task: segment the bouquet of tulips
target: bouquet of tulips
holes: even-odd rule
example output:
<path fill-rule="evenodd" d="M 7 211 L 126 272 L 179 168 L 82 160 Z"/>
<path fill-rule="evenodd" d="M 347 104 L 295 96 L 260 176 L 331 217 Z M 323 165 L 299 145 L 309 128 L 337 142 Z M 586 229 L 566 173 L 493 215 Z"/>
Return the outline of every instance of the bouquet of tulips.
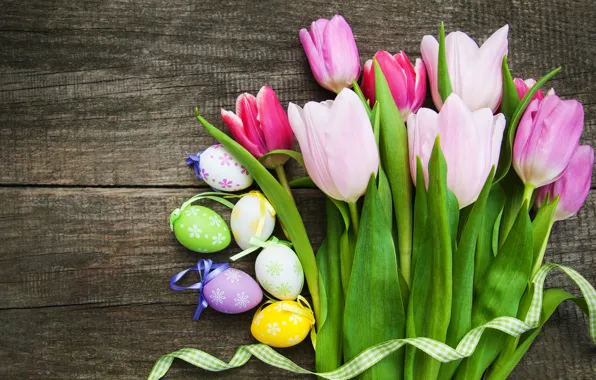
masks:
<path fill-rule="evenodd" d="M 365 63 L 360 87 L 360 59 L 351 28 L 340 15 L 329 20 L 319 19 L 299 34 L 316 81 L 337 95 L 334 100 L 307 103 L 303 108 L 290 102 L 287 115 L 272 89 L 264 86 L 256 98 L 246 93 L 238 98 L 236 113 L 222 110 L 222 117 L 236 141 L 206 121 L 197 111 L 197 117 L 207 131 L 220 141 L 249 171 L 277 213 L 303 267 L 316 321 L 316 373 L 302 368 L 264 344 L 242 346 L 228 364 L 196 349 L 183 349 L 160 358 L 149 378 L 161 378 L 175 357 L 209 370 L 223 370 L 243 365 L 252 354 L 274 366 L 327 379 L 489 379 L 505 379 L 526 352 L 560 302 L 570 299 L 589 315 L 591 340 L 596 341 L 596 291 L 587 281 L 571 268 L 542 262 L 553 223 L 574 216 L 585 201 L 590 187 L 594 155 L 592 147 L 579 144 L 584 122 L 583 106 L 576 100 L 562 100 L 552 89 L 543 94 L 541 87 L 560 70 L 554 70 L 539 80 L 513 79 L 507 65 L 508 25 L 498 30 L 480 46 L 462 31 L 445 35 L 442 24 L 438 42 L 433 36 L 423 36 L 420 58 L 413 65 L 403 51 L 394 55 L 382 50 Z M 316 187 L 326 194 L 327 235 L 315 255 L 291 193 L 293 187 Z M 562 269 L 579 287 L 584 297 L 577 297 L 561 289 L 543 289 L 545 277 L 554 268 Z M 282 167 L 290 157 L 303 164 L 309 176 L 288 181 Z M 426 95 L 428 79 L 434 108 L 422 108 Z M 292 150 L 294 133 L 302 153 Z"/>

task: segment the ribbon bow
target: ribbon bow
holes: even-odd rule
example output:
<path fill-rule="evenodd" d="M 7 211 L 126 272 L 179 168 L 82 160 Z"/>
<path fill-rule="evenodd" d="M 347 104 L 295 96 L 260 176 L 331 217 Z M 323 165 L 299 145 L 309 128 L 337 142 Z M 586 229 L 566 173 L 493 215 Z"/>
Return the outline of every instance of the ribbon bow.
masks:
<path fill-rule="evenodd" d="M 203 177 L 200 171 L 200 156 L 202 152 L 198 152 L 196 155 L 192 155 L 187 152 L 185 153 L 187 154 L 186 163 L 188 165 L 192 165 L 196 176 L 203 181 Z"/>
<path fill-rule="evenodd" d="M 286 241 L 280 240 L 277 237 L 273 236 L 268 241 L 264 241 L 257 237 L 253 237 L 249 240 L 252 246 L 246 249 L 231 257 L 230 258 L 231 261 L 235 261 L 261 248 L 266 248 L 271 247 L 277 245 L 283 245 L 288 247 L 292 247 L 292 243 Z"/>
<path fill-rule="evenodd" d="M 199 299 L 197 307 L 192 320 L 198 320 L 203 310 L 209 306 L 203 292 L 204 286 L 231 266 L 227 263 L 217 264 L 213 264 L 213 261 L 209 259 L 200 259 L 197 265 L 181 272 L 172 277 L 170 281 L 170 288 L 176 291 L 181 291 L 190 289 L 199 291 Z M 184 277 L 189 272 L 194 272 L 194 271 L 198 272 L 200 281 L 191 285 L 186 287 L 175 284 Z"/>

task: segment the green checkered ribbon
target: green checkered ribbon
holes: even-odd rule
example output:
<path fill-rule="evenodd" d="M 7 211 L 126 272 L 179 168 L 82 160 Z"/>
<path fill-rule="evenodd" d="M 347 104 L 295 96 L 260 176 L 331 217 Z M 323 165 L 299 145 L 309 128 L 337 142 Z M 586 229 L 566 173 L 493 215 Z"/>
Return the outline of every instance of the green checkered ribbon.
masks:
<path fill-rule="evenodd" d="M 444 363 L 464 358 L 472 355 L 485 329 L 496 329 L 513 336 L 519 336 L 523 333 L 539 326 L 543 297 L 543 288 L 546 277 L 552 269 L 558 268 L 565 272 L 579 287 L 585 299 L 589 312 L 589 331 L 592 341 L 596 344 L 596 291 L 589 282 L 573 269 L 552 263 L 548 263 L 541 267 L 532 281 L 535 289 L 531 305 L 525 321 L 510 317 L 500 317 L 473 329 L 466 334 L 455 349 L 441 342 L 425 337 L 390 340 L 368 348 L 342 366 L 330 372 L 322 373 L 317 373 L 304 369 L 266 345 L 262 344 L 254 344 L 239 347 L 229 364 L 198 349 L 185 348 L 163 356 L 155 364 L 147 380 L 157 380 L 163 377 L 167 372 L 175 358 L 181 359 L 191 364 L 209 371 L 217 372 L 239 367 L 245 364 L 253 355 L 267 364 L 296 373 L 316 375 L 329 380 L 341 380 L 350 379 L 360 374 L 403 346 L 409 344 L 416 347 L 436 359 Z"/>

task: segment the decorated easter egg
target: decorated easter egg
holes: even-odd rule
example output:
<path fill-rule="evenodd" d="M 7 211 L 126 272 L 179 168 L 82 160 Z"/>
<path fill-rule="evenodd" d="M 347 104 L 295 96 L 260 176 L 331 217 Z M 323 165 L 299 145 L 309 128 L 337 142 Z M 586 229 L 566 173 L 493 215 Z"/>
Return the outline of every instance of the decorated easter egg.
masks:
<path fill-rule="evenodd" d="M 271 304 L 256 313 L 251 324 L 251 333 L 258 341 L 273 347 L 281 348 L 294 346 L 302 341 L 306 338 L 314 324 L 314 319 L 310 310 L 297 302 L 293 301 L 280 301 Z"/>
<path fill-rule="evenodd" d="M 284 245 L 277 244 L 266 248 L 261 251 L 256 260 L 255 265 L 256 276 L 258 281 L 265 290 L 275 297 L 281 300 L 295 300 L 301 291 L 303 286 L 304 280 L 303 270 L 300 262 L 293 250 Z"/>
<path fill-rule="evenodd" d="M 271 235 L 275 226 L 275 213 L 271 205 L 261 192 L 252 191 L 243 196 L 235 205 L 232 211 L 230 225 L 234 238 L 240 248 L 246 249 L 252 246 L 250 239 L 256 236 L 265 242 Z M 261 233 L 257 235 L 261 218 L 263 223 Z"/>
<path fill-rule="evenodd" d="M 203 290 L 203 294 L 210 307 L 222 313 L 235 314 L 241 313 L 250 310 L 259 304 L 263 298 L 262 290 L 254 279 L 243 271 L 232 268 L 228 268 L 204 286 Z"/>
<path fill-rule="evenodd" d="M 173 230 L 178 241 L 187 248 L 193 251 L 205 253 L 220 251 L 226 248 L 229 244 L 231 240 L 231 235 L 226 223 L 218 213 L 206 207 L 197 205 L 191 205 L 181 210 L 179 217 L 173 222 Z"/>
<path fill-rule="evenodd" d="M 252 185 L 253 179 L 244 166 L 243 166 L 229 153 L 223 145 L 219 144 L 210 147 L 200 154 L 200 172 L 203 179 L 208 185 L 215 189 L 228 192 L 239 191 L 247 188 Z"/>

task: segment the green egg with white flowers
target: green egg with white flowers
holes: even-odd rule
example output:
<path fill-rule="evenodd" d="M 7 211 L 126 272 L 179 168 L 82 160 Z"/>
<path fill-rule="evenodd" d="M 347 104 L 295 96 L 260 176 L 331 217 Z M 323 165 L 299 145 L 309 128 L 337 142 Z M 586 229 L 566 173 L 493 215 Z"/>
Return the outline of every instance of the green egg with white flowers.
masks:
<path fill-rule="evenodd" d="M 220 215 L 214 211 L 206 207 L 197 205 L 191 205 L 181 210 L 179 215 L 173 223 L 173 231 L 178 241 L 185 247 L 193 251 L 203 253 L 208 253 L 220 251 L 226 248 L 231 243 L 231 236 L 229 228 L 226 223 Z"/>

